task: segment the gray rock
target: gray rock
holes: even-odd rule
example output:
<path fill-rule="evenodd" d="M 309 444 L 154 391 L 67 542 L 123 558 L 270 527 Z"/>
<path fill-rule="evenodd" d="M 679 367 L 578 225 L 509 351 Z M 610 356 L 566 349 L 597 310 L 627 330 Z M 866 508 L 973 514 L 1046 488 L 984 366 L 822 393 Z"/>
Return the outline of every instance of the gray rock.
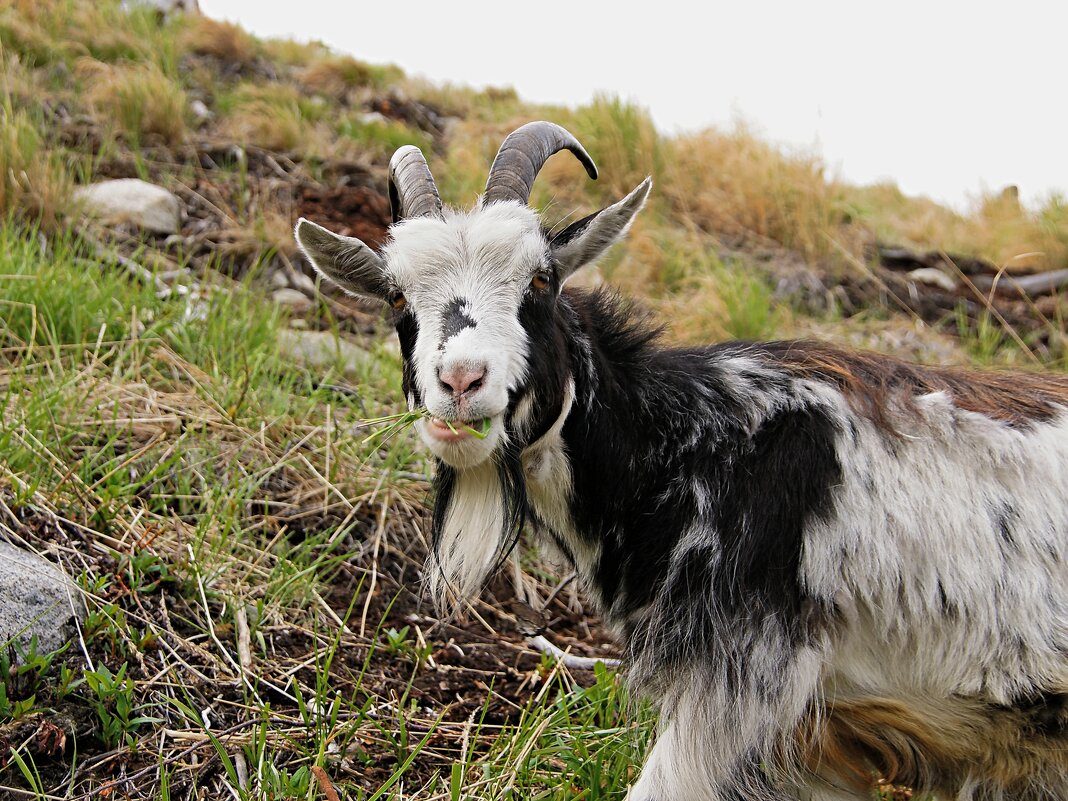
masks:
<path fill-rule="evenodd" d="M 190 111 L 199 122 L 205 122 L 210 120 L 215 116 L 204 102 L 198 99 L 194 99 L 190 104 Z"/>
<path fill-rule="evenodd" d="M 345 373 L 354 372 L 371 358 L 370 354 L 362 348 L 327 331 L 305 330 L 291 329 L 282 330 L 279 335 L 279 345 L 283 352 L 295 361 L 310 369 L 323 370 L 339 366 Z"/>
<path fill-rule="evenodd" d="M 34 635 L 38 638 L 37 652 L 42 653 L 56 651 L 77 634 L 73 619 L 84 620 L 86 611 L 79 588 L 54 564 L 34 554 L 0 541 L 0 648 L 13 641 L 25 649 Z"/>
<path fill-rule="evenodd" d="M 302 313 L 307 312 L 314 308 L 315 304 L 307 295 L 295 289 L 287 288 L 281 288 L 276 290 L 272 294 L 272 298 L 275 303 L 288 308 L 295 313 Z"/>
<path fill-rule="evenodd" d="M 145 7 L 154 9 L 162 15 L 166 16 L 176 13 L 187 13 L 200 14 L 199 0 L 124 0 L 122 7 L 128 11 L 138 7 Z"/>
<path fill-rule="evenodd" d="M 87 215 L 100 218 L 109 223 L 131 223 L 148 231 L 164 234 L 175 234 L 181 229 L 181 202 L 177 196 L 163 188 L 138 179 L 116 179 L 81 187 L 75 190 L 74 199 L 81 204 Z"/>

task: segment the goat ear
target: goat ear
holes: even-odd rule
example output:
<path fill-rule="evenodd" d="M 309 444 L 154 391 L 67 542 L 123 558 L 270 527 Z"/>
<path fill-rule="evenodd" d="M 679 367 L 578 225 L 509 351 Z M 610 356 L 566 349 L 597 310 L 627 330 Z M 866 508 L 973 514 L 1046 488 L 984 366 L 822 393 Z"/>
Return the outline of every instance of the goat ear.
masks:
<path fill-rule="evenodd" d="M 389 285 L 385 276 L 385 265 L 382 259 L 359 239 L 338 235 L 304 218 L 299 218 L 295 228 L 295 239 L 316 270 L 351 294 L 385 302 L 389 291 Z"/>
<path fill-rule="evenodd" d="M 551 255 L 559 267 L 561 280 L 565 279 L 577 269 L 593 261 L 613 244 L 624 236 L 633 220 L 644 204 L 652 187 L 652 179 L 648 178 L 622 200 L 584 219 L 570 225 L 554 237 L 550 244 Z"/>

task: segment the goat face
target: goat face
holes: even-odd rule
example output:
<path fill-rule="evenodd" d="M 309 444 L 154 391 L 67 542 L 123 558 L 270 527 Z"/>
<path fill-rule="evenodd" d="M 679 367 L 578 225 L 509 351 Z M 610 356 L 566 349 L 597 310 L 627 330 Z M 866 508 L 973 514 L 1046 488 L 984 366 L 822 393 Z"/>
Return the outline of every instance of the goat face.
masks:
<path fill-rule="evenodd" d="M 534 362 L 561 357 L 552 341 L 553 306 L 565 279 L 620 238 L 647 197 L 652 182 L 646 180 L 626 198 L 550 237 L 526 200 L 538 163 L 521 191 L 502 191 L 492 168 L 486 194 L 470 212 L 443 209 L 419 150 L 409 147 L 400 149 L 392 161 L 390 187 L 395 219 L 387 244 L 377 254 L 358 239 L 339 236 L 302 218 L 296 226 L 296 240 L 317 269 L 348 292 L 391 304 L 404 358 L 404 390 L 410 410 L 425 408 L 428 413 L 416 426 L 428 449 L 444 462 L 461 470 L 486 462 L 505 444 L 523 447 L 544 428 L 536 423 L 533 400 L 539 389 L 530 387 Z M 544 144 L 530 139 L 531 132 L 556 136 L 557 150 L 579 148 L 593 175 L 592 161 L 566 131 L 548 123 L 532 123 L 509 136 L 500 154 Z M 527 166 L 539 156 L 524 152 Z"/>

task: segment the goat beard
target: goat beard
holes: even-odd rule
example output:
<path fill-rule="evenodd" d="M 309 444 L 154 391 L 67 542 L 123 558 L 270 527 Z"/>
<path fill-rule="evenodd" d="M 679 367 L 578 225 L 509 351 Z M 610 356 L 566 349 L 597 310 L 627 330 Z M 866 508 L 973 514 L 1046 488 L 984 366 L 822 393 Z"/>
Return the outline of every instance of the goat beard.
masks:
<path fill-rule="evenodd" d="M 428 591 L 441 613 L 452 613 L 460 604 L 476 596 L 489 576 L 502 566 L 517 545 L 528 510 L 527 492 L 521 457 L 522 448 L 513 442 L 503 443 L 493 458 L 475 467 L 459 470 L 439 460 L 435 469 L 431 549 L 425 574 Z"/>

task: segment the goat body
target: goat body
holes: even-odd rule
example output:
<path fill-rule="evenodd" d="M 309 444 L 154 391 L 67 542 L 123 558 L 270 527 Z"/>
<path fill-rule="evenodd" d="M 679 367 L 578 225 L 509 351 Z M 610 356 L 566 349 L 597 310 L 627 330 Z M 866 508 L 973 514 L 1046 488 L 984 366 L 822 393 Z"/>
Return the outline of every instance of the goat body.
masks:
<path fill-rule="evenodd" d="M 633 801 L 863 798 L 882 780 L 958 799 L 1063 799 L 1068 791 L 1068 379 L 1046 375 L 983 374 L 916 367 L 893 359 L 806 343 L 727 344 L 698 349 L 663 349 L 642 317 L 610 293 L 563 289 L 562 280 L 622 235 L 648 193 L 648 182 L 622 201 L 550 237 L 520 197 L 497 199 L 466 213 L 442 210 L 422 183 L 419 218 L 399 222 L 381 256 L 302 221 L 297 238 L 319 269 L 355 294 L 405 300 L 397 316 L 409 403 L 445 421 L 487 421 L 486 441 L 447 436 L 430 420 L 419 430 L 439 461 L 429 584 L 439 598 L 474 593 L 513 543 L 524 518 L 577 569 L 586 590 L 625 643 L 629 682 L 658 702 L 660 734 L 629 797 Z"/>

